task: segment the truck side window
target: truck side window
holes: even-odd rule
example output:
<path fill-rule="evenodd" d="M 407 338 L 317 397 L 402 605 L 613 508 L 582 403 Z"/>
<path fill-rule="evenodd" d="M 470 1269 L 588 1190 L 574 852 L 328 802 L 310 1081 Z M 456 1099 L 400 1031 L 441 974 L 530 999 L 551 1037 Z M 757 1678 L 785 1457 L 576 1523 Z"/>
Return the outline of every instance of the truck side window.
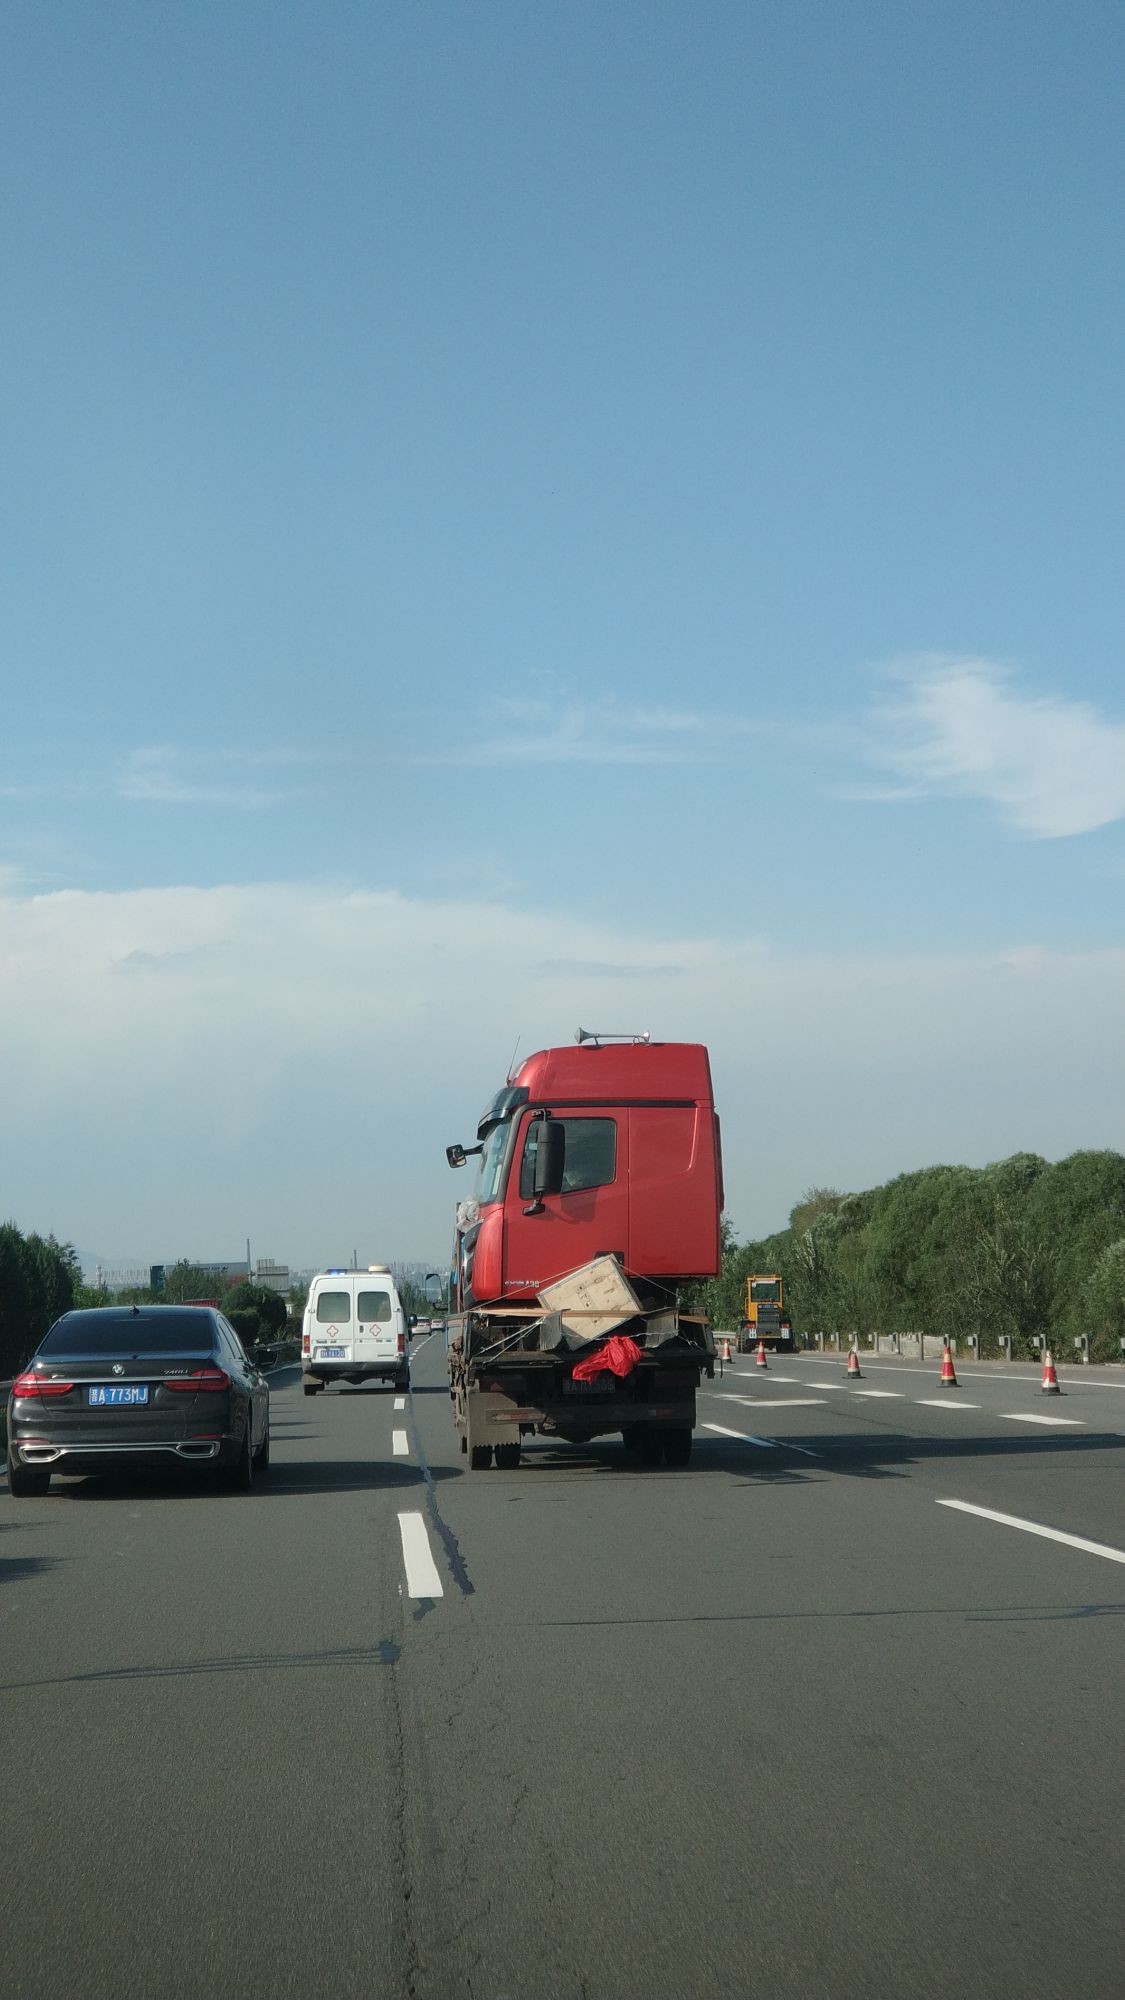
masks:
<path fill-rule="evenodd" d="M 566 1131 L 562 1194 L 609 1184 L 615 1179 L 616 1149 L 616 1121 L 611 1118 L 565 1118 L 561 1119 Z M 534 1192 L 534 1165 L 539 1122 L 533 1120 L 526 1131 L 520 1169 L 520 1198 L 529 1200 Z"/>

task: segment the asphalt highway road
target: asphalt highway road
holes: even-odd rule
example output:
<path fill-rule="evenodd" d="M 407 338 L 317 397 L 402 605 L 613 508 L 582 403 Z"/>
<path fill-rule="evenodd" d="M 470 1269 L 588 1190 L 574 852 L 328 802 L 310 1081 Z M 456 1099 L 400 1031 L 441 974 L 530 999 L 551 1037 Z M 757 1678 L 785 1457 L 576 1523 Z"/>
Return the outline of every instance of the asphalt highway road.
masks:
<path fill-rule="evenodd" d="M 45 1501 L 0 1500 L 4 1777 L 3 1988 L 17 2000 L 235 2000 L 235 1996 L 394 2000 L 896 2000 L 1118 1995 L 1125 1983 L 1120 1814 L 1125 1794 L 1120 1695 L 1125 1584 L 1125 1383 L 1091 1369 L 1063 1372 L 1064 1397 L 1043 1398 L 1032 1370 L 962 1370 L 959 1390 L 939 1390 L 935 1364 L 870 1363 L 851 1386 L 837 1357 L 738 1361 L 703 1389 L 694 1462 L 687 1472 L 629 1470 L 616 1439 L 585 1451 L 533 1443 L 519 1471 L 467 1474 L 451 1428 L 440 1336 L 416 1343 L 411 1397 L 366 1388 L 304 1399 L 292 1373 L 274 1383 L 272 1471 L 250 1496 L 220 1495 L 177 1473 L 158 1483 L 56 1478 Z"/>

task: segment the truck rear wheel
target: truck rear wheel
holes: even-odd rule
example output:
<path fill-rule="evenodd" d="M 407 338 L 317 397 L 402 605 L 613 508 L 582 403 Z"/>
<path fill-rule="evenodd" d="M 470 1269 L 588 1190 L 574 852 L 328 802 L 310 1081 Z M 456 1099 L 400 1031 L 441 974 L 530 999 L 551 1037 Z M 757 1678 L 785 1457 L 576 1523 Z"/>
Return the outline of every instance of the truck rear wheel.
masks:
<path fill-rule="evenodd" d="M 494 1447 L 496 1468 L 502 1470 L 509 1470 L 519 1468 L 521 1453 L 521 1442 L 508 1443 Z"/>
<path fill-rule="evenodd" d="M 472 1445 L 469 1450 L 469 1461 L 470 1469 L 474 1471 L 491 1469 L 493 1454 L 493 1447 L 488 1445 Z"/>
<path fill-rule="evenodd" d="M 670 1469 L 683 1469 L 690 1463 L 693 1439 L 692 1432 L 682 1427 L 667 1429 L 663 1434 L 662 1444 L 664 1464 Z"/>
<path fill-rule="evenodd" d="M 660 1467 L 664 1457 L 664 1434 L 656 1425 L 638 1425 L 634 1448 L 642 1466 L 648 1468 Z"/>

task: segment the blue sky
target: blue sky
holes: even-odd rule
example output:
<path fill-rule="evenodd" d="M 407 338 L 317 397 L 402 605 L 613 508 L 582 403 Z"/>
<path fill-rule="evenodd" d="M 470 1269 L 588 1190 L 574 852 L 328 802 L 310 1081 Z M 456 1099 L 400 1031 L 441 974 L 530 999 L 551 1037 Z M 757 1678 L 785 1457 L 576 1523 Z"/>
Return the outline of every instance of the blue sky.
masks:
<path fill-rule="evenodd" d="M 235 1254 L 244 1240 L 303 1264 L 360 1244 L 372 1256 L 444 1255 L 451 1195 L 440 1148 L 466 1131 L 512 1054 L 605 1023 L 708 1040 L 724 1117 L 729 1207 L 742 1234 L 777 1225 L 810 1183 L 858 1186 L 931 1161 L 1121 1144 L 1125 718 L 1122 654 L 1123 14 L 1113 5 L 770 5 L 71 5 L 6 7 L 0 73 L 6 280 L 0 632 L 0 1025 L 9 1055 L 0 1209 L 112 1258 Z"/>

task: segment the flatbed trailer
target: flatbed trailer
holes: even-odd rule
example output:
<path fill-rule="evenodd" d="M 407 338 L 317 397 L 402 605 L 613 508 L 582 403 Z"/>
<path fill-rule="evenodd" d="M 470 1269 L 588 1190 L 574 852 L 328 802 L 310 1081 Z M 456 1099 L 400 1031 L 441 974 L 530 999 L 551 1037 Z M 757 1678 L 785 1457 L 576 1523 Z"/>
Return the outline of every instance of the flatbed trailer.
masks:
<path fill-rule="evenodd" d="M 449 1321 L 449 1370 L 454 1423 L 471 1470 L 518 1467 L 523 1438 L 534 1435 L 580 1444 L 617 1432 L 642 1465 L 682 1468 L 690 1463 L 699 1379 L 714 1375 L 715 1346 L 706 1317 L 665 1308 L 638 1314 L 614 1329 L 639 1347 L 641 1356 L 623 1377 L 607 1369 L 576 1381 L 573 1368 L 600 1352 L 590 1342 L 574 1345 L 559 1316 L 544 1309 L 503 1306 L 463 1311 Z M 583 1316 L 568 1309 L 565 1318 L 571 1324 Z"/>

